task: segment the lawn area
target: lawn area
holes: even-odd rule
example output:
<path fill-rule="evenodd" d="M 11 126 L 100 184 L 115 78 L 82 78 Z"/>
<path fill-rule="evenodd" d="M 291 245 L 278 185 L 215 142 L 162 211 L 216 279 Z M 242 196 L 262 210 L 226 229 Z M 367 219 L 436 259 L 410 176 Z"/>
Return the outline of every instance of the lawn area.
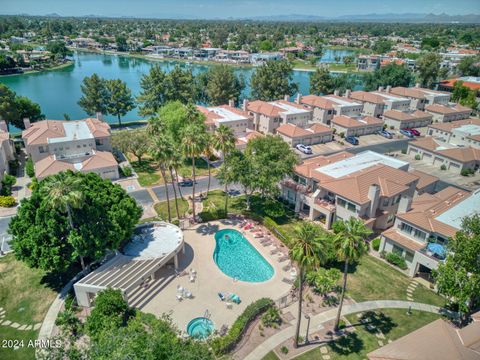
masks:
<path fill-rule="evenodd" d="M 380 300 L 384 299 L 395 300 L 407 300 L 406 290 L 411 280 L 410 278 L 378 259 L 368 255 L 362 258 L 348 278 L 347 289 L 348 294 L 357 302 L 372 300 Z M 414 301 L 424 303 L 440 306 L 444 306 L 445 302 L 443 298 L 420 284 L 413 293 Z"/>
<path fill-rule="evenodd" d="M 168 213 L 167 202 L 165 201 L 161 202 L 154 205 L 154 208 L 158 215 L 160 219 L 164 220 L 168 220 Z M 189 207 L 187 201 L 179 197 L 178 196 L 177 202 L 178 200 L 178 205 L 179 211 L 182 216 L 186 213 Z M 179 218 L 178 214 L 176 212 L 175 199 L 174 201 L 173 194 L 169 194 L 173 197 L 170 200 L 170 207 L 172 219 L 175 218 Z"/>
<path fill-rule="evenodd" d="M 0 306 L 4 308 L 6 312 L 5 320 L 9 320 L 24 325 L 36 324 L 42 321 L 50 305 L 56 296 L 55 292 L 42 283 L 42 279 L 45 274 L 43 271 L 28 268 L 22 262 L 18 261 L 12 255 L 8 255 L 0 259 Z M 7 326 L 0 325 L 0 340 L 5 339 L 15 339 L 27 341 L 31 339 L 36 339 L 38 335 L 38 331 L 20 331 Z M 17 350 L 13 350 L 0 347 L 0 359 L 34 359 L 34 348 L 27 348 L 25 343 L 25 347 Z"/>
<path fill-rule="evenodd" d="M 312 65 L 310 62 L 299 59 L 295 59 L 292 64 L 294 69 L 312 70 L 316 70 L 318 68 L 316 65 Z"/>
<path fill-rule="evenodd" d="M 385 336 L 384 344 L 387 344 L 389 339 L 393 341 L 435 320 L 439 318 L 439 315 L 431 313 L 418 311 L 413 310 L 411 315 L 407 315 L 405 309 L 385 309 L 372 312 L 365 313 L 363 317 L 367 317 L 372 320 L 371 324 L 382 331 Z M 366 326 L 360 323 L 355 313 L 347 316 L 348 320 L 355 329 L 355 331 L 331 344 L 327 345 L 329 355 L 331 360 L 349 360 L 366 359 L 368 353 L 380 347 L 378 343 L 378 339 L 375 334 L 368 330 Z M 305 360 L 322 359 L 320 349 L 316 348 L 294 359 L 298 360 Z M 270 357 L 265 357 L 264 359 L 274 360 L 276 358 Z"/>
<path fill-rule="evenodd" d="M 356 72 L 356 65 L 354 64 L 350 64 L 346 65 L 342 63 L 338 64 L 334 63 L 330 63 L 328 68 L 329 68 L 330 71 L 339 71 L 352 72 Z"/>
<path fill-rule="evenodd" d="M 164 182 L 160 170 L 155 162 L 147 157 L 143 158 L 141 162 L 133 161 L 135 157 L 129 154 L 128 157 L 132 167 L 138 175 L 138 180 L 141 186 L 151 186 L 164 184 Z M 208 169 L 207 162 L 201 158 L 196 158 L 196 176 L 204 176 L 208 175 Z M 178 170 L 178 174 L 182 177 L 192 177 L 192 172 L 191 159 L 185 159 L 182 166 Z M 218 170 L 214 168 L 211 169 L 212 176 L 216 174 Z M 170 181 L 170 177 L 167 173 L 168 180 Z"/>

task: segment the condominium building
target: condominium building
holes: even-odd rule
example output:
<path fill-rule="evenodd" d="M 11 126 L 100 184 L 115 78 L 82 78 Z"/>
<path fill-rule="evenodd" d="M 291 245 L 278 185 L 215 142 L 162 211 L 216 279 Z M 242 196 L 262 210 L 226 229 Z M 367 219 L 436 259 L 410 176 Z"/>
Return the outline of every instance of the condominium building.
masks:
<path fill-rule="evenodd" d="M 435 104 L 429 105 L 425 107 L 425 111 L 429 113 L 433 116 L 433 122 L 438 122 L 442 123 L 466 119 L 470 117 L 472 109 L 462 105 L 454 103 L 450 103 L 446 105 L 440 104 Z"/>
<path fill-rule="evenodd" d="M 117 162 L 111 152 L 112 148 L 110 140 L 111 136 L 110 126 L 106 123 L 94 118 L 89 118 L 84 120 L 72 121 L 45 120 L 31 124 L 25 120 L 25 129 L 22 134 L 27 154 L 33 160 L 35 171 L 35 176 L 40 179 L 53 174 L 66 170 L 86 172 L 95 172 L 103 178 L 115 179 L 119 177 Z"/>
<path fill-rule="evenodd" d="M 221 125 L 224 125 L 232 130 L 236 137 L 244 136 L 247 129 L 252 127 L 252 120 L 248 113 L 237 108 L 235 108 L 233 102 L 228 105 L 223 105 L 215 107 L 209 107 L 197 106 L 197 109 L 205 115 L 205 122 L 209 131 L 213 131 Z"/>
<path fill-rule="evenodd" d="M 318 144 L 327 142 L 332 141 L 333 135 L 333 130 L 326 126 L 319 124 L 314 124 L 307 128 L 302 128 L 298 126 L 288 123 L 289 124 L 283 124 L 275 130 L 276 132 L 282 139 L 293 147 L 299 144 L 310 145 Z"/>
<path fill-rule="evenodd" d="M 327 156 L 320 156 L 306 160 L 296 167 L 292 178 L 282 182 L 282 197 L 287 201 L 295 205 L 295 211 L 305 214 L 310 219 L 322 223 L 326 229 L 330 229 L 335 220 L 346 220 L 352 217 L 362 219 L 367 226 L 375 230 L 382 230 L 392 226 L 399 205 L 400 199 L 403 195 L 413 197 L 419 180 L 418 176 L 408 172 L 408 163 L 388 156 L 370 151 L 366 151 L 355 155 L 345 152 Z"/>
<path fill-rule="evenodd" d="M 407 111 L 410 106 L 410 99 L 388 93 L 384 92 L 383 88 L 379 88 L 379 91 L 368 92 L 364 91 L 355 91 L 348 94 L 349 98 L 364 103 L 363 114 L 368 116 L 381 117 L 386 110 L 390 110 Z"/>
<path fill-rule="evenodd" d="M 432 124 L 428 126 L 427 135 L 446 143 L 459 146 L 470 146 L 476 148 L 480 148 L 480 119 L 470 118 L 471 119 L 460 120 L 453 122 Z"/>
<path fill-rule="evenodd" d="M 3 119 L 0 122 L 0 183 L 2 179 L 3 181 L 4 174 L 10 172 L 9 162 L 15 159 L 14 152 L 14 148 L 13 143 L 10 138 L 6 123 Z"/>
<path fill-rule="evenodd" d="M 424 110 L 426 106 L 430 105 L 435 104 L 447 105 L 450 100 L 450 94 L 446 92 L 438 91 L 422 88 L 417 85 L 417 86 L 409 88 L 405 87 L 397 87 L 391 88 L 389 93 L 396 95 L 408 98 L 411 100 L 410 105 L 410 110 Z M 389 89 L 389 87 L 387 87 L 387 92 Z"/>
<path fill-rule="evenodd" d="M 304 128 L 312 119 L 312 110 L 306 109 L 300 105 L 286 100 L 281 100 L 269 102 L 258 100 L 250 102 L 246 101 L 244 103 L 244 110 L 248 112 L 251 117 L 253 117 L 253 126 L 255 130 L 265 133 L 269 133 L 273 134 L 278 127 L 283 124 L 291 124 Z"/>
<path fill-rule="evenodd" d="M 349 97 L 341 97 L 337 95 L 318 96 L 316 95 L 308 95 L 300 98 L 300 103 L 304 105 L 307 108 L 313 111 L 313 121 L 316 122 L 329 125 L 335 115 L 342 116 L 340 115 L 356 117 L 361 115 L 363 108 L 363 104 L 348 98 Z M 349 90 L 347 90 L 348 95 Z"/>
<path fill-rule="evenodd" d="M 393 227 L 383 232 L 381 238 L 380 251 L 393 252 L 404 258 L 407 264 L 409 276 L 421 276 L 429 279 L 431 270 L 437 269 L 438 263 L 444 260 L 446 256 L 446 245 L 449 238 L 454 236 L 461 227 L 462 219 L 479 212 L 480 206 L 480 190 L 472 193 L 450 186 L 434 194 L 425 193 L 416 198 L 402 197 L 395 222 Z"/>
<path fill-rule="evenodd" d="M 345 136 L 359 136 L 371 134 L 375 133 L 383 129 L 384 122 L 380 119 L 369 116 L 352 117 L 346 116 L 336 116 L 332 119 L 331 124 L 332 128 L 336 130 L 336 134 L 342 134 Z"/>
<path fill-rule="evenodd" d="M 407 128 L 424 127 L 430 125 L 432 122 L 432 115 L 423 111 L 417 110 L 406 111 L 392 110 L 388 110 L 384 112 L 383 117 L 384 122 L 387 127 L 391 129 L 398 129 L 398 130 Z"/>

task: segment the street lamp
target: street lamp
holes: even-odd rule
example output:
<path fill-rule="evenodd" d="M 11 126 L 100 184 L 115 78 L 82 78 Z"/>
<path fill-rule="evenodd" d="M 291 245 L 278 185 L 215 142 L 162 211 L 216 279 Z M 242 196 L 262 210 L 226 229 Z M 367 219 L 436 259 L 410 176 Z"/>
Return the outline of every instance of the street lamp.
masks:
<path fill-rule="evenodd" d="M 309 344 L 309 340 L 308 338 L 309 332 L 310 320 L 310 316 L 308 314 L 304 314 L 305 318 L 308 322 L 307 321 L 307 326 L 305 340 L 305 344 Z"/>

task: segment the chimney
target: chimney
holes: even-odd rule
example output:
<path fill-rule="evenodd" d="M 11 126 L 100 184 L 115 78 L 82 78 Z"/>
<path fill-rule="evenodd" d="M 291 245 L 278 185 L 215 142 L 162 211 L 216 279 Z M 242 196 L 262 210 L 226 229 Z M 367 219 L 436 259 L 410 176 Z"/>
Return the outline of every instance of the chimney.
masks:
<path fill-rule="evenodd" d="M 390 93 L 391 91 L 391 87 L 392 89 L 391 85 L 388 85 L 386 88 L 386 93 Z"/>
<path fill-rule="evenodd" d="M 335 96 L 339 96 L 339 91 L 337 88 L 335 91 L 334 89 L 334 94 Z"/>
<path fill-rule="evenodd" d="M 232 99 L 230 99 L 228 105 L 231 107 L 235 107 L 235 101 Z"/>
<path fill-rule="evenodd" d="M 381 92 L 385 89 L 384 88 L 383 86 L 379 86 L 378 91 Z"/>
<path fill-rule="evenodd" d="M 300 105 L 301 103 L 301 97 L 302 97 L 300 93 L 297 93 L 296 100 L 295 98 L 295 103 Z"/>
<path fill-rule="evenodd" d="M 345 93 L 345 97 L 348 98 L 350 98 L 351 92 L 350 88 L 349 90 L 348 88 Z"/>
<path fill-rule="evenodd" d="M 0 130 L 4 132 L 8 132 L 8 131 L 7 122 L 6 124 L 5 120 L 0 120 Z"/>
<path fill-rule="evenodd" d="M 248 111 L 248 99 L 244 99 L 243 101 L 243 105 L 242 107 L 243 111 Z"/>
<path fill-rule="evenodd" d="M 23 121 L 25 129 L 27 129 L 31 127 L 30 119 L 28 118 L 24 118 Z"/>
<path fill-rule="evenodd" d="M 378 184 L 371 184 L 369 188 L 368 193 L 368 197 L 370 201 L 370 207 L 369 211 L 370 217 L 374 217 L 379 204 L 380 190 L 380 188 Z"/>
<path fill-rule="evenodd" d="M 103 121 L 103 114 L 100 112 L 96 112 L 96 116 L 97 120 L 102 121 Z"/>
<path fill-rule="evenodd" d="M 289 95 L 284 95 L 284 101 L 289 101 Z"/>
<path fill-rule="evenodd" d="M 412 199 L 410 196 L 402 195 L 398 207 L 398 213 L 404 213 L 408 212 L 411 208 Z"/>

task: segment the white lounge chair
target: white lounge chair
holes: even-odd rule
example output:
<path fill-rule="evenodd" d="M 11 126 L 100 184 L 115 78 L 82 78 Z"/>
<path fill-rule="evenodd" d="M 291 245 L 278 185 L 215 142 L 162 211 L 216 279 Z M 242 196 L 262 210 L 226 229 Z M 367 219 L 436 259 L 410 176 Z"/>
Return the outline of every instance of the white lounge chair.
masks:
<path fill-rule="evenodd" d="M 182 301 L 183 299 L 183 297 L 179 294 L 177 294 L 176 297 L 177 301 Z"/>

